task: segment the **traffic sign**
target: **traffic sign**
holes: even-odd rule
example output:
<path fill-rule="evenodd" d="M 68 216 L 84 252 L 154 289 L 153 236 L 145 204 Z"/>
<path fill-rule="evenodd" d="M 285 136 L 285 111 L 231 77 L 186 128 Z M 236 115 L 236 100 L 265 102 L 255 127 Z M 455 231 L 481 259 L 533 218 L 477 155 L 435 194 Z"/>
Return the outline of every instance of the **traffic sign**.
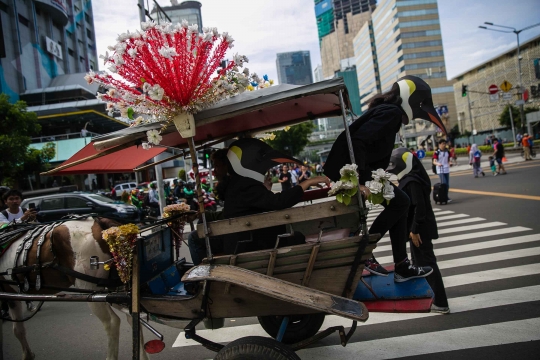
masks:
<path fill-rule="evenodd" d="M 515 103 L 516 106 L 524 105 L 525 101 L 523 100 L 517 100 Z"/>
<path fill-rule="evenodd" d="M 422 159 L 424 158 L 426 154 L 425 155 L 425 151 L 420 149 L 421 150 L 417 150 L 416 152 L 418 159 Z"/>
<path fill-rule="evenodd" d="M 512 84 L 506 80 L 504 80 L 500 86 L 501 90 L 505 92 L 507 92 L 511 90 L 512 86 Z"/>
<path fill-rule="evenodd" d="M 513 99 L 513 95 L 512 94 L 507 92 L 503 92 L 502 97 L 503 100 L 511 100 Z"/>
<path fill-rule="evenodd" d="M 488 90 L 490 94 L 494 94 L 498 93 L 499 89 L 497 86 L 498 85 L 493 84 L 489 86 Z"/>
<path fill-rule="evenodd" d="M 491 94 L 489 95 L 490 99 L 490 102 L 497 102 L 499 99 L 499 94 L 497 93 L 493 94 Z"/>

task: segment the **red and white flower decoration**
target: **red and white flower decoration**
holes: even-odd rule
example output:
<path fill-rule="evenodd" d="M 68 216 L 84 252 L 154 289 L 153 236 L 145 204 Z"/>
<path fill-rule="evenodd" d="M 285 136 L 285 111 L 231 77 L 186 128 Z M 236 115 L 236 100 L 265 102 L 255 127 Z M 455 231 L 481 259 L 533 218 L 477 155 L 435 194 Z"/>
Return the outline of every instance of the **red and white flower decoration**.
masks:
<path fill-rule="evenodd" d="M 98 83 L 108 90 L 105 94 L 97 94 L 99 98 L 107 103 L 108 112 L 119 111 L 122 116 L 133 120 L 133 125 L 148 122 L 170 120 L 180 113 L 193 114 L 223 99 L 245 91 L 250 84 L 249 72 L 240 70 L 248 60 L 245 56 L 236 54 L 223 68 L 222 63 L 228 50 L 233 47 L 233 38 L 226 32 L 220 34 L 216 28 L 203 28 L 203 33 L 199 33 L 197 25 L 188 26 L 188 22 L 184 21 L 174 26 L 169 23 L 159 25 L 151 22 L 142 23 L 142 31 L 120 34 L 114 47 L 108 47 L 112 54 L 107 53 L 102 57 L 110 73 L 88 73 L 85 77 L 88 83 Z M 161 140 L 153 132 L 151 143 Z M 134 120 L 135 114 L 144 116 Z"/>

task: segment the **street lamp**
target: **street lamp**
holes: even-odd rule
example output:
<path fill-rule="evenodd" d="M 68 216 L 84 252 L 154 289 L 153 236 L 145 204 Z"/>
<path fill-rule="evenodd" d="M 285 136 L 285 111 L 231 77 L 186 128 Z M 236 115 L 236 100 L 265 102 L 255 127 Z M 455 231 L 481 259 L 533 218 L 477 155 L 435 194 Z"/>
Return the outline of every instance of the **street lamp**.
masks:
<path fill-rule="evenodd" d="M 499 25 L 489 22 L 484 22 L 485 25 L 507 29 L 510 31 L 504 30 L 500 30 L 491 28 L 484 26 L 479 26 L 479 28 L 486 30 L 501 32 L 506 33 L 512 33 L 516 34 L 517 40 L 517 59 L 518 67 L 519 85 L 518 94 L 520 100 L 523 100 L 523 89 L 521 69 L 521 63 L 520 48 L 519 35 L 522 31 L 530 29 L 540 25 L 539 23 L 526 27 L 522 29 L 518 30 L 516 28 Z M 524 103 L 520 101 L 520 109 L 521 125 L 525 124 Z M 513 135 L 515 140 L 515 132 Z M 514 128 L 513 123 L 511 128 Z"/>

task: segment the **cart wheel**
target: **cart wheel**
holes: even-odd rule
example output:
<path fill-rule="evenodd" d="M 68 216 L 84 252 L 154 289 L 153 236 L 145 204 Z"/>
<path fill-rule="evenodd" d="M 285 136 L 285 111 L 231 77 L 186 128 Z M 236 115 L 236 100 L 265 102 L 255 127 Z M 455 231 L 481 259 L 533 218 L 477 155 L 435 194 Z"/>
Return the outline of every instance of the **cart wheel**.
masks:
<path fill-rule="evenodd" d="M 288 344 L 293 344 L 309 338 L 315 335 L 319 330 L 321 328 L 325 318 L 325 313 L 318 313 L 314 314 L 289 316 L 289 323 L 285 332 L 282 342 Z M 282 322 L 283 316 L 262 316 L 258 318 L 259 322 L 265 331 L 274 338 L 276 338 Z"/>
<path fill-rule="evenodd" d="M 228 344 L 219 352 L 215 358 L 215 360 L 301 360 L 290 347 L 273 339 L 256 336 L 250 336 L 239 339 Z"/>

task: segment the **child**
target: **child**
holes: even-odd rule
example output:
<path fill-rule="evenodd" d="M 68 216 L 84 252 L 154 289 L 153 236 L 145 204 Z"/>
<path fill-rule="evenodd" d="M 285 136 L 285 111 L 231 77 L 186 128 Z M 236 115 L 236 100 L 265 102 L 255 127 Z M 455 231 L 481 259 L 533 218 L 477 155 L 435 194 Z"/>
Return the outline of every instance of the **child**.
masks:
<path fill-rule="evenodd" d="M 498 174 L 495 162 L 495 160 L 493 156 L 489 156 L 489 162 L 491 170 L 492 170 L 493 176 L 497 176 Z"/>

